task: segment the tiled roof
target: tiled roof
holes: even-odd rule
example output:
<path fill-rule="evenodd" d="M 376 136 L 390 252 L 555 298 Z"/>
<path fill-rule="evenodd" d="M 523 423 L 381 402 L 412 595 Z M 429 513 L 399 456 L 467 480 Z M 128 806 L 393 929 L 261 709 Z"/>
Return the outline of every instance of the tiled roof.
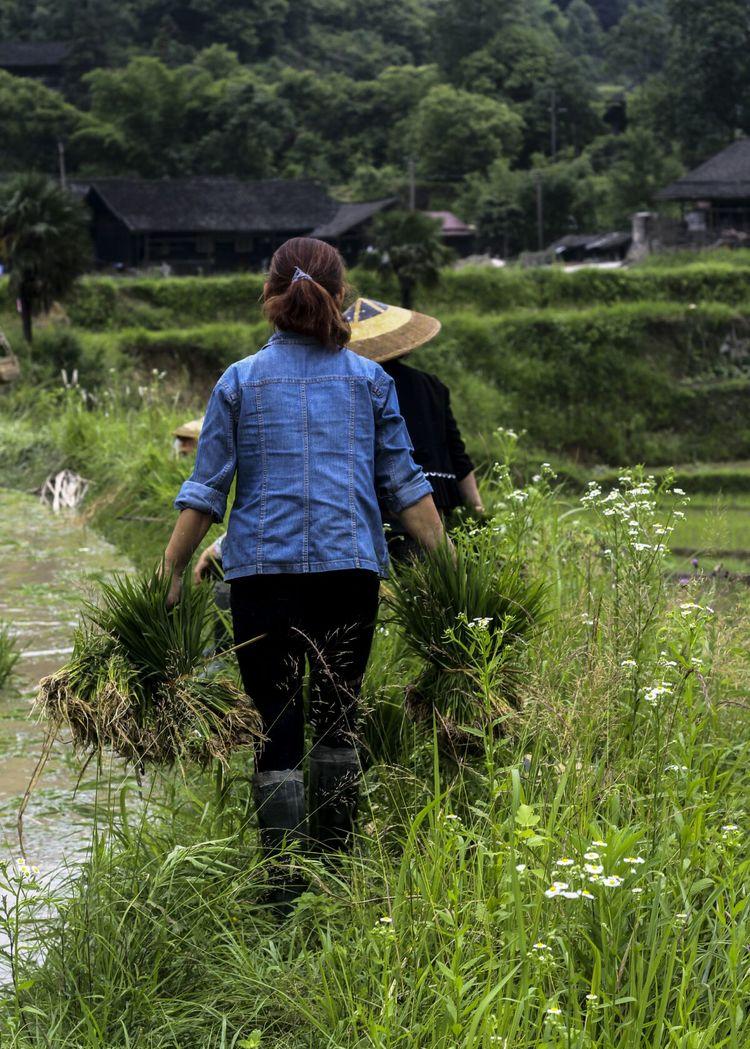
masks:
<path fill-rule="evenodd" d="M 59 41 L 0 41 L 0 68 L 11 69 L 21 67 L 37 67 L 41 68 L 60 65 L 67 59 L 70 49 L 69 44 Z"/>
<path fill-rule="evenodd" d="M 671 184 L 657 194 L 658 199 L 667 200 L 728 199 L 750 198 L 750 137 L 736 141 L 689 173 Z"/>
<path fill-rule="evenodd" d="M 215 233 L 302 233 L 331 239 L 364 221 L 390 202 L 380 201 L 357 204 L 343 204 L 332 199 L 320 184 L 307 180 L 275 180 L 247 181 L 225 178 L 197 178 L 148 180 L 110 178 L 94 179 L 89 184 L 88 195 L 95 194 L 132 232 Z M 74 192 L 80 190 L 77 182 L 72 188 Z"/>

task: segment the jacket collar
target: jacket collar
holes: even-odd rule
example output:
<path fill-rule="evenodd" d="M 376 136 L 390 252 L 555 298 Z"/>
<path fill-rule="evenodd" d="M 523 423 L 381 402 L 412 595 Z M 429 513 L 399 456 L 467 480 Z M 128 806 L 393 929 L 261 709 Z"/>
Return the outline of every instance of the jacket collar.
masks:
<path fill-rule="evenodd" d="M 270 338 L 269 343 L 277 344 L 290 343 L 316 346 L 320 345 L 319 341 L 313 337 L 308 335 L 296 332 L 276 329 Z"/>

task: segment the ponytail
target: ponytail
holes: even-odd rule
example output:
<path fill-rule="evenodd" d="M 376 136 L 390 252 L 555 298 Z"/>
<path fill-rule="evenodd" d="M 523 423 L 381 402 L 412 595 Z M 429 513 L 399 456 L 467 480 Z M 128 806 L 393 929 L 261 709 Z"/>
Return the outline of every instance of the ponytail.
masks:
<path fill-rule="evenodd" d="M 273 256 L 265 292 L 264 314 L 276 328 L 309 336 L 317 340 L 327 349 L 334 350 L 347 345 L 351 334 L 348 322 L 343 318 L 340 306 L 340 298 L 345 285 L 345 268 L 340 253 L 328 243 L 311 238 L 293 238 L 281 246 Z"/>

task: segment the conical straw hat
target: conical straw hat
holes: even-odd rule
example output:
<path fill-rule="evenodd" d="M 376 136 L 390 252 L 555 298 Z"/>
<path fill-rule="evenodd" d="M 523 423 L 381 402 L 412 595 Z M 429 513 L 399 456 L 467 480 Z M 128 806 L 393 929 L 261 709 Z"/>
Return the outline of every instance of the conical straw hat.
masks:
<path fill-rule="evenodd" d="M 404 355 L 435 337 L 441 329 L 441 323 L 433 317 L 400 307 L 382 303 L 372 299 L 360 298 L 343 314 L 351 327 L 350 349 L 362 356 L 377 362 L 384 362 Z"/>
<path fill-rule="evenodd" d="M 173 436 L 186 439 L 197 439 L 199 438 L 203 422 L 203 416 L 180 425 L 173 432 Z"/>

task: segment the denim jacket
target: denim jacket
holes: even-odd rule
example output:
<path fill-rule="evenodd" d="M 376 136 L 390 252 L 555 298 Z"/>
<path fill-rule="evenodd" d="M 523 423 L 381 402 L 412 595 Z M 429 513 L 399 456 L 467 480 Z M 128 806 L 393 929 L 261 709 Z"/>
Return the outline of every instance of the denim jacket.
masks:
<path fill-rule="evenodd" d="M 222 554 L 226 579 L 265 573 L 301 573 L 360 568 L 386 574 L 388 558 L 378 502 L 379 496 L 392 513 L 398 513 L 431 492 L 431 486 L 413 460 L 411 442 L 399 409 L 393 381 L 379 365 L 348 350 L 328 351 L 315 340 L 296 333 L 276 332 L 259 352 L 230 366 L 215 386 L 206 411 L 193 473 L 181 488 L 174 506 L 211 514 L 217 523 L 223 519 L 230 487 L 236 475 L 236 491 Z"/>

